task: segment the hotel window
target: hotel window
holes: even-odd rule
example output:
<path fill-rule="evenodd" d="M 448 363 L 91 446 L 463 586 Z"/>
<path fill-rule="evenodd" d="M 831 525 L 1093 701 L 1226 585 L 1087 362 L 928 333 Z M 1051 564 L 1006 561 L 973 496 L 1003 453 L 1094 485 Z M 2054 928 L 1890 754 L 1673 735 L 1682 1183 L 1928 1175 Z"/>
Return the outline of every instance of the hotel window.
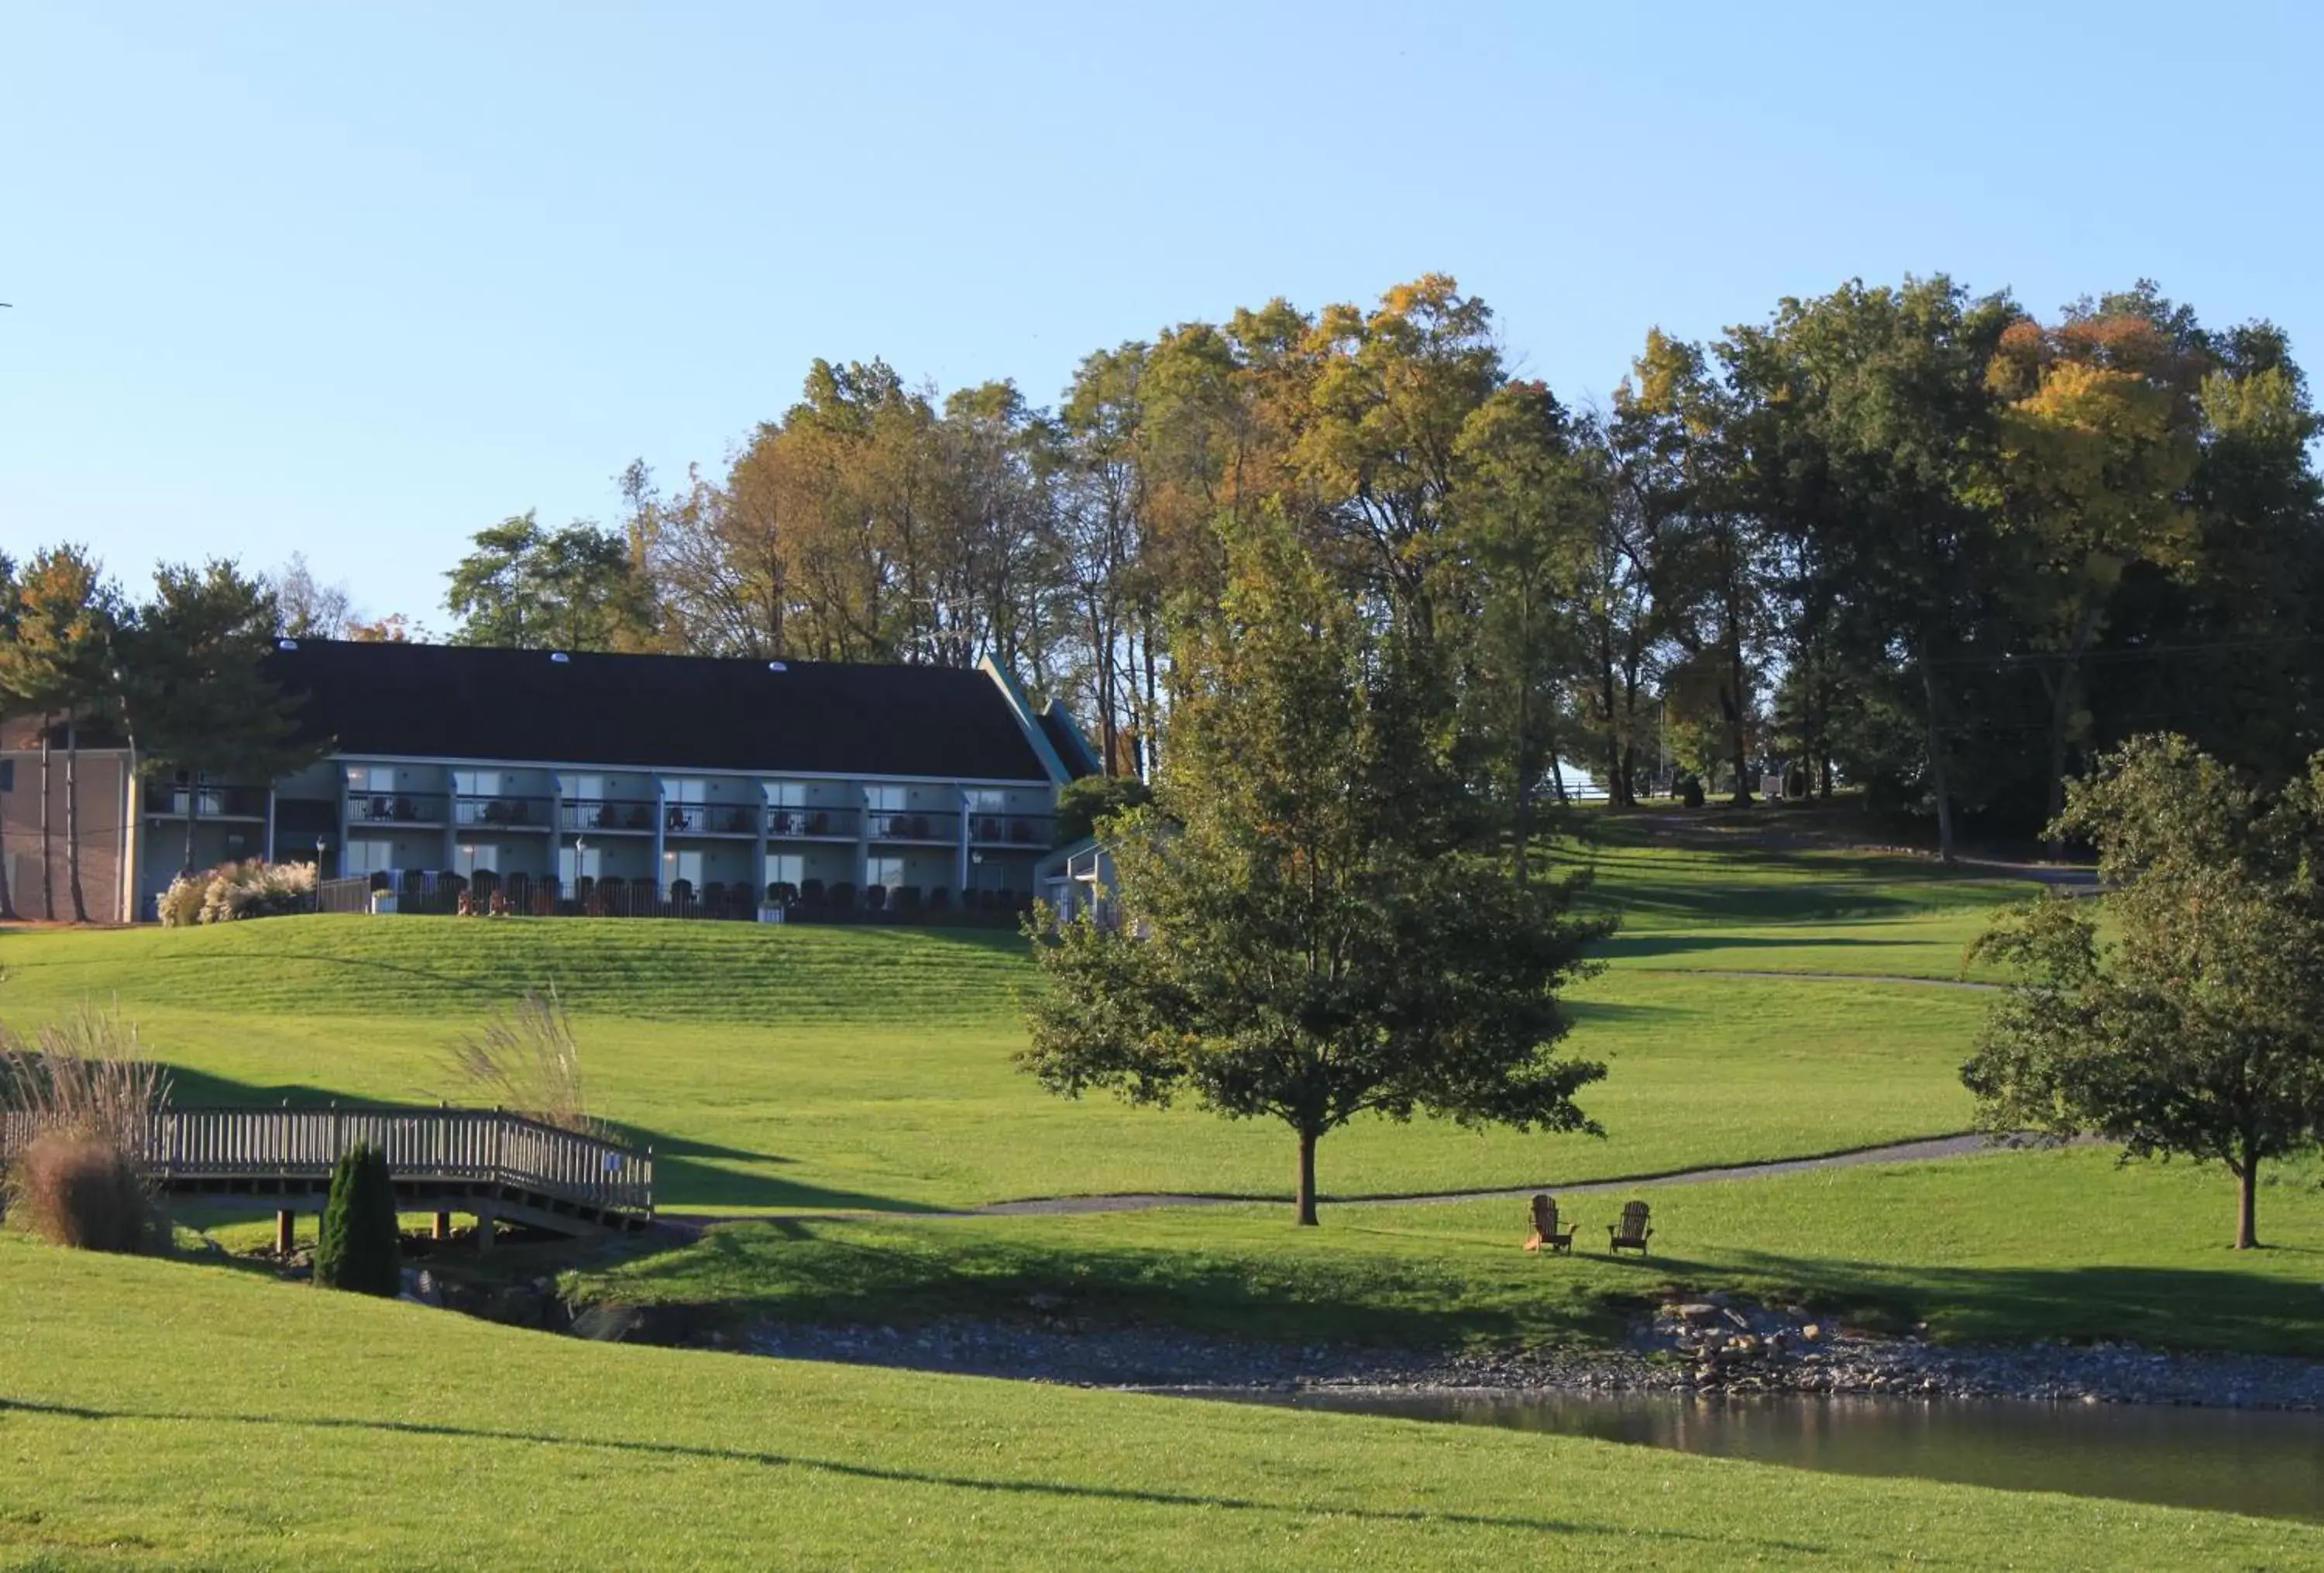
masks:
<path fill-rule="evenodd" d="M 684 880 L 698 893 L 704 881 L 704 854 L 698 850 L 669 850 L 664 855 L 664 884 L 673 884 L 679 880 Z"/>
<path fill-rule="evenodd" d="M 786 883 L 796 888 L 804 882 L 805 857 L 798 854 L 769 854 L 765 860 L 765 883 Z"/>
<path fill-rule="evenodd" d="M 879 784 L 865 786 L 866 807 L 873 812 L 900 812 L 908 807 L 908 789 L 899 785 Z"/>
<path fill-rule="evenodd" d="M 899 856 L 870 856 L 865 860 L 865 886 L 883 885 L 890 889 L 901 888 L 905 882 L 905 859 Z"/>

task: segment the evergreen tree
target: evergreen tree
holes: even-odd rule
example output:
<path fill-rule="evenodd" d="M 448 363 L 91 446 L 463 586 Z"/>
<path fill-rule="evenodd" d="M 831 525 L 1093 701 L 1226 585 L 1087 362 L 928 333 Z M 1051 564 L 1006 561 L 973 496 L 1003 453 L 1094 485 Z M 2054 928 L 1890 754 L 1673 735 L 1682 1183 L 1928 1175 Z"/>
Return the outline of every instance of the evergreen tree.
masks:
<path fill-rule="evenodd" d="M 182 866 L 192 869 L 203 774 L 268 783 L 318 757 L 318 746 L 298 739 L 291 702 L 265 671 L 264 662 L 279 616 L 274 593 L 262 580 L 246 576 L 230 560 L 212 560 L 201 568 L 165 564 L 156 570 L 154 595 L 125 635 L 124 708 L 138 745 L 152 768 L 183 773 L 189 786 Z"/>
<path fill-rule="evenodd" d="M 391 1174 L 384 1153 L 377 1147 L 361 1143 L 343 1155 L 335 1166 L 314 1264 L 315 1282 L 319 1286 L 391 1298 L 401 1290 L 400 1233 Z"/>

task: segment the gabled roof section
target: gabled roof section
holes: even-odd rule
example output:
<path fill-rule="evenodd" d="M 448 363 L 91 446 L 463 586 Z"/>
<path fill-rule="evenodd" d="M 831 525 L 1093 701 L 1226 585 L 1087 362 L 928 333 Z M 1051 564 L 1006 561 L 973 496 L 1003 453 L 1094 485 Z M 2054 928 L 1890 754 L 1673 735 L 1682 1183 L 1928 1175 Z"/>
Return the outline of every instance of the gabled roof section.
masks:
<path fill-rule="evenodd" d="M 344 754 L 776 773 L 918 776 L 1040 782 L 1054 779 L 1047 762 L 1025 735 L 1004 682 L 982 671 L 950 668 L 592 653 L 301 639 L 281 642 L 270 658 L 272 672 L 289 692 L 306 696 L 298 712 L 302 732 Z"/>
<path fill-rule="evenodd" d="M 1053 699 L 1043 705 L 1037 717 L 1041 731 L 1072 778 L 1102 773 L 1103 766 L 1069 713 Z"/>

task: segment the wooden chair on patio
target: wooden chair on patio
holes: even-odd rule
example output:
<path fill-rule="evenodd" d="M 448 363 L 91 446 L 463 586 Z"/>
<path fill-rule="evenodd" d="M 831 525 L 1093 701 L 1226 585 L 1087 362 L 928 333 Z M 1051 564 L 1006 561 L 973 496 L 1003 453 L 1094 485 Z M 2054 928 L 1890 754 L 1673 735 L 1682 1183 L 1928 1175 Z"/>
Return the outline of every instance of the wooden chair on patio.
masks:
<path fill-rule="evenodd" d="M 1633 1201 L 1625 1205 L 1618 1223 L 1609 1225 L 1609 1254 L 1617 1254 L 1625 1249 L 1637 1250 L 1642 1256 L 1647 1254 L 1647 1242 L 1653 1232 L 1649 1224 L 1649 1206 L 1642 1201 Z"/>
<path fill-rule="evenodd" d="M 1531 1198 L 1532 1235 L 1526 1243 L 1525 1250 L 1538 1254 L 1545 1245 L 1552 1254 L 1570 1254 L 1576 1228 L 1569 1225 L 1561 1231 L 1559 1210 L 1554 1198 L 1545 1192 Z"/>

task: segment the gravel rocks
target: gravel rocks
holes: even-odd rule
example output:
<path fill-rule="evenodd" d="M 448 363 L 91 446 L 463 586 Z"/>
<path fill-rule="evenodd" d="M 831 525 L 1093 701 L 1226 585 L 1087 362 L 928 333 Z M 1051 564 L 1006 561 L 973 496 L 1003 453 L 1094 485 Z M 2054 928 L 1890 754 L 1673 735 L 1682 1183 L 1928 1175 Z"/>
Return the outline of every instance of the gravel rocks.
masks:
<path fill-rule="evenodd" d="M 1628 1346 L 1610 1349 L 1554 1348 L 1440 1356 L 1333 1346 L 1298 1347 L 1152 1330 L 1084 1330 L 1063 1327 L 966 1320 L 914 1328 L 763 1325 L 740 1344 L 760 1355 L 1107 1387 L 1656 1392 L 1711 1393 L 1873 1394 L 2324 1411 L 2324 1364 L 2278 1356 L 2163 1355 L 2129 1345 L 1959 1347 L 1858 1334 L 1791 1310 L 1692 1301 L 1640 1322 Z"/>

